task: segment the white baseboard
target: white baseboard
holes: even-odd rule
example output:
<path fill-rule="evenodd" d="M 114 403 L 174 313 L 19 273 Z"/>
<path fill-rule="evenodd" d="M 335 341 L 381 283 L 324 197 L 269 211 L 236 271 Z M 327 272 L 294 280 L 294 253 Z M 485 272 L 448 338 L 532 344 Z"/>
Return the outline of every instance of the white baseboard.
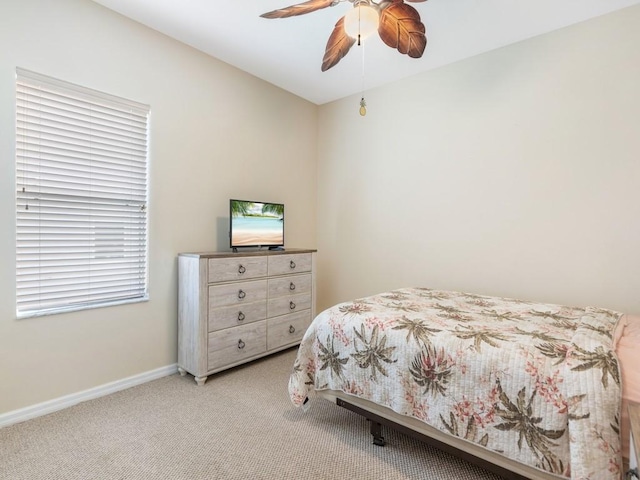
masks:
<path fill-rule="evenodd" d="M 173 364 L 168 366 L 163 367 L 102 385 L 86 390 L 20 409 L 8 412 L 0 415 L 0 428 L 28 420 L 64 409 L 85 401 L 101 397 L 166 376 L 173 374 L 177 372 L 177 364 Z"/>

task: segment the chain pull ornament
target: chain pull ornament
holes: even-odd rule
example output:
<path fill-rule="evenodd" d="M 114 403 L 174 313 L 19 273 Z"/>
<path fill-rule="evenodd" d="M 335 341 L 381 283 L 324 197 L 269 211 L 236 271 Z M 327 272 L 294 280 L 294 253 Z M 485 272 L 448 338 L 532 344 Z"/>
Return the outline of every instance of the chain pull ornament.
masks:
<path fill-rule="evenodd" d="M 366 102 L 363 96 L 360 101 L 360 107 L 359 112 L 361 116 L 365 116 L 367 112 L 366 107 Z"/>

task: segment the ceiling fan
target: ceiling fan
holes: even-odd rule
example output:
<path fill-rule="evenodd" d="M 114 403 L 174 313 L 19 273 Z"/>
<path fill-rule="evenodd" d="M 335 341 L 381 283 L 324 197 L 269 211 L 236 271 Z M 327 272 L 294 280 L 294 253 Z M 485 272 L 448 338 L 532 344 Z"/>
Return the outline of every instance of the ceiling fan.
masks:
<path fill-rule="evenodd" d="M 425 26 L 421 21 L 418 11 L 413 7 L 404 2 L 423 2 L 427 0 L 381 0 L 377 3 L 373 0 L 309 0 L 302 3 L 264 13 L 261 17 L 270 19 L 291 17 L 306 14 L 328 7 L 332 7 L 344 2 L 349 2 L 353 4 L 354 9 L 338 20 L 328 40 L 321 68 L 323 72 L 335 66 L 349 51 L 356 41 L 360 44 L 360 29 L 363 24 L 363 19 L 371 19 L 380 37 L 385 44 L 412 58 L 421 58 L 427 43 Z"/>

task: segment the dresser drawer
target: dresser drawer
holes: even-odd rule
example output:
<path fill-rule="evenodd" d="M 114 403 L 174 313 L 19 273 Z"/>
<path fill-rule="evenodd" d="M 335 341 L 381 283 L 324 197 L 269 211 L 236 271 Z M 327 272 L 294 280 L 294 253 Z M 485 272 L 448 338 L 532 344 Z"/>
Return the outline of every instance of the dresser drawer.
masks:
<path fill-rule="evenodd" d="M 213 285 L 209 286 L 209 309 L 222 306 L 243 304 L 266 300 L 267 290 L 267 279 L 244 282 L 238 282 L 229 284 L 217 285 Z"/>
<path fill-rule="evenodd" d="M 208 283 L 213 283 L 267 277 L 268 259 L 265 257 L 226 257 L 224 258 L 214 258 L 208 260 Z"/>
<path fill-rule="evenodd" d="M 273 298 L 311 292 L 312 282 L 311 274 L 302 274 L 304 275 L 299 275 L 271 278 L 268 281 L 268 298 Z"/>
<path fill-rule="evenodd" d="M 310 272 L 312 265 L 312 254 L 284 254 L 282 255 L 276 255 L 268 257 L 268 272 L 269 276 L 305 272 Z"/>
<path fill-rule="evenodd" d="M 208 334 L 208 366 L 209 370 L 213 370 L 242 361 L 246 359 L 265 352 L 266 350 L 266 321 L 262 321 L 251 324 L 227 329 Z"/>
<path fill-rule="evenodd" d="M 307 293 L 272 299 L 268 300 L 267 317 L 273 317 L 278 316 L 303 310 L 310 309 L 311 305 L 311 292 Z"/>
<path fill-rule="evenodd" d="M 208 319 L 208 332 L 248 324 L 257 321 L 266 319 L 267 304 L 265 300 L 260 302 L 246 303 L 224 307 L 214 308 L 210 304 Z"/>
<path fill-rule="evenodd" d="M 304 334 L 311 322 L 311 313 L 309 310 L 301 312 L 285 315 L 275 318 L 271 318 L 267 320 L 267 349 L 271 350 L 277 348 L 287 345 L 300 342 Z"/>

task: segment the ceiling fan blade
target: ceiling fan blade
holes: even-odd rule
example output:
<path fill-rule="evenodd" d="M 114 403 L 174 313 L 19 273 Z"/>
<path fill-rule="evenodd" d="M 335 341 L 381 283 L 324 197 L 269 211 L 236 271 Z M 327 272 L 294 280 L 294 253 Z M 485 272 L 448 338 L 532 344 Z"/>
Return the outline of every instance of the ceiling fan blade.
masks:
<path fill-rule="evenodd" d="M 334 29 L 328 40 L 325 51 L 321 68 L 322 72 L 326 71 L 337 64 L 348 52 L 355 42 L 355 39 L 347 35 L 344 29 L 344 17 L 342 17 L 335 25 Z"/>
<path fill-rule="evenodd" d="M 415 8 L 400 1 L 394 1 L 385 6 L 381 11 L 378 32 L 383 42 L 392 48 L 396 48 L 401 53 L 413 58 L 420 58 L 425 49 L 427 41 L 425 34 L 426 30 L 424 25 L 421 21 L 419 13 Z"/>
<path fill-rule="evenodd" d="M 335 0 L 309 0 L 309 1 L 264 13 L 260 17 L 272 19 L 275 18 L 283 18 L 301 15 L 313 12 L 336 4 Z"/>

